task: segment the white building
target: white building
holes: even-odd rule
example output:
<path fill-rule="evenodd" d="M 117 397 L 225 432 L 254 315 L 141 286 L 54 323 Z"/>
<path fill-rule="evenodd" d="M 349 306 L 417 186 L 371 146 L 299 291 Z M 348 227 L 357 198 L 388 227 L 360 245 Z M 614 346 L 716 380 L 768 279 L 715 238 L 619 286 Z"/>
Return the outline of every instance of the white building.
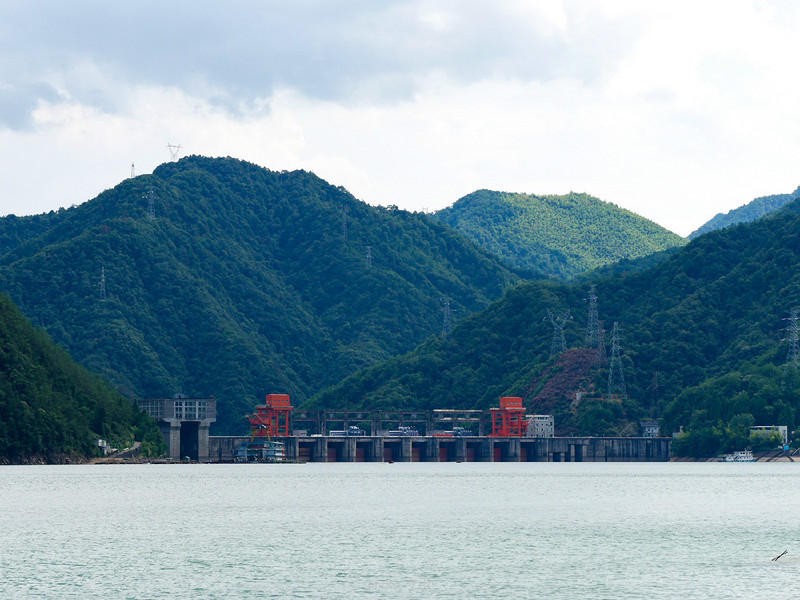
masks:
<path fill-rule="evenodd" d="M 554 437 L 554 419 L 553 415 L 526 415 L 528 420 L 527 437 Z"/>
<path fill-rule="evenodd" d="M 644 420 L 640 421 L 640 425 L 643 437 L 658 437 L 660 433 L 659 421 L 655 420 Z"/>
<path fill-rule="evenodd" d="M 774 433 L 780 433 L 782 441 L 782 445 L 786 445 L 788 442 L 788 426 L 777 426 L 773 425 L 771 426 L 754 426 L 750 428 L 750 434 L 763 435 L 764 437 L 768 437 Z"/>

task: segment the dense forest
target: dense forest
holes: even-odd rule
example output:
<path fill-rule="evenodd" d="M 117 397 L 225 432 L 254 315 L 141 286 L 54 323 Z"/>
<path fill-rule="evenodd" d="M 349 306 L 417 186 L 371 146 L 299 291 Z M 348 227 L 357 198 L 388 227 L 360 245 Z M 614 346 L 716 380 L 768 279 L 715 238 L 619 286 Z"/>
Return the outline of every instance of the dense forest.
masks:
<path fill-rule="evenodd" d="M 787 361 L 790 311 L 800 305 L 800 219 L 795 202 L 783 214 L 704 235 L 648 270 L 596 279 L 598 317 L 605 323 L 606 361 L 598 364 L 585 349 L 550 354 L 555 328 L 546 311 L 573 317 L 562 322 L 568 349 L 586 347 L 588 282 L 569 284 L 534 282 L 522 284 L 482 312 L 463 320 L 450 336 L 430 340 L 406 355 L 357 373 L 311 399 L 309 406 L 349 406 L 436 408 L 488 408 L 504 395 L 522 395 L 528 412 L 554 412 L 558 433 L 605 434 L 636 434 L 640 418 L 661 418 L 663 434 L 685 430 L 673 446 L 676 453 L 704 457 L 741 446 L 751 424 L 796 426 L 800 395 L 796 360 Z M 612 323 L 619 322 L 619 353 L 626 393 L 609 386 Z"/>
<path fill-rule="evenodd" d="M 435 216 L 513 266 L 559 279 L 569 279 L 585 271 L 627 259 L 634 259 L 685 244 L 685 240 L 654 223 L 631 212 L 586 194 L 551 195 L 541 196 L 480 190 L 458 200 L 453 206 L 437 212 Z"/>
<path fill-rule="evenodd" d="M 42 331 L 35 329 L 19 311 L 7 295 L 0 293 L 0 463 L 80 461 L 100 454 L 96 439 L 104 439 L 116 448 L 130 447 L 134 441 L 141 441 L 144 453 L 158 455 L 164 451 L 164 443 L 155 421 L 137 408 L 132 402 L 99 378 L 77 364 Z"/>
<path fill-rule="evenodd" d="M 693 239 L 705 233 L 738 224 L 751 222 L 776 211 L 796 199 L 800 198 L 800 186 L 790 194 L 777 194 L 757 198 L 739 208 L 733 209 L 726 213 L 719 213 L 710 220 L 689 235 L 689 239 Z"/>
<path fill-rule="evenodd" d="M 164 397 L 178 392 L 219 398 L 216 433 L 240 433 L 248 427 L 244 417 L 267 393 L 290 393 L 295 404 L 352 372 L 408 350 L 442 330 L 446 298 L 453 323 L 488 305 L 521 277 L 446 225 L 421 213 L 370 206 L 308 172 L 274 172 L 235 159 L 211 159 L 194 156 L 159 166 L 153 174 L 130 179 L 79 206 L 39 216 L 0 218 L 0 284 L 28 316 L 82 363 L 132 397 Z M 149 216 L 148 190 L 152 190 L 153 218 Z"/>

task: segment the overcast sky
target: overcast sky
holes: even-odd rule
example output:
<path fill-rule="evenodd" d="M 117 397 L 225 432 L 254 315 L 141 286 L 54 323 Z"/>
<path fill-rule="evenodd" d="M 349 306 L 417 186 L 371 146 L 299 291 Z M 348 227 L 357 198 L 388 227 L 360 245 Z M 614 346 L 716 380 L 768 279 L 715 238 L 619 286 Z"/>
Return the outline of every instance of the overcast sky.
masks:
<path fill-rule="evenodd" d="M 86 201 L 130 176 L 132 164 L 139 175 L 170 159 L 167 143 L 182 145 L 181 155 L 233 156 L 276 170 L 305 168 L 372 204 L 394 204 L 410 210 L 436 210 L 479 188 L 538 194 L 588 193 L 631 210 L 685 236 L 713 216 L 767 194 L 792 192 L 800 183 L 800 3 L 795 1 L 615 0 L 377 0 L 65 1 L 1 0 L 0 21 L 0 214 L 33 214 Z"/>

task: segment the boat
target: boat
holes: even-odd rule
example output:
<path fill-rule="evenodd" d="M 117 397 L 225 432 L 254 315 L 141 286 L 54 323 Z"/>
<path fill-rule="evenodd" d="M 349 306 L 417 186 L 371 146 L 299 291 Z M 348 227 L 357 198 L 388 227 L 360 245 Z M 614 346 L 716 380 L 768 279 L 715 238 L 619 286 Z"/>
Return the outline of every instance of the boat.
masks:
<path fill-rule="evenodd" d="M 286 459 L 284 442 L 259 439 L 255 440 L 242 442 L 236 449 L 235 462 L 265 462 L 270 463 L 281 462 L 285 462 Z"/>
<path fill-rule="evenodd" d="M 756 460 L 753 455 L 752 451 L 748 450 L 741 450 L 731 454 L 727 454 L 723 456 L 722 462 L 755 462 Z"/>

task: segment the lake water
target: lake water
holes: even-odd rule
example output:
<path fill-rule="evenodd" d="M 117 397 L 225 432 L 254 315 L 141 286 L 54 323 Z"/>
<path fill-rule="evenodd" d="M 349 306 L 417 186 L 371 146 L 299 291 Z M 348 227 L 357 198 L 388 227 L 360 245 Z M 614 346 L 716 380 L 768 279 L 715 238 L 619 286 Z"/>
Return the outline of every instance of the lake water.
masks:
<path fill-rule="evenodd" d="M 546 598 L 663 598 L 800 599 L 800 464 L 648 463 L 485 463 L 234 465 L 110 465 L 0 467 L 0 598 L 311 598 L 315 599 Z M 777 562 L 770 560 L 785 550 L 789 552 Z"/>

